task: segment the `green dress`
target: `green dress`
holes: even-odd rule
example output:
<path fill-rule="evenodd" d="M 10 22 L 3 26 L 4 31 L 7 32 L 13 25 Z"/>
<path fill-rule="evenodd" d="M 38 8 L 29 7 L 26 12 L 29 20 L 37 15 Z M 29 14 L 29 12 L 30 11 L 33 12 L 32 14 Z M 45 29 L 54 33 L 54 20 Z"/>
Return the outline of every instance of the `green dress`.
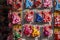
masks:
<path fill-rule="evenodd" d="M 18 32 L 14 31 L 14 40 L 19 40 L 17 39 L 21 37 L 21 36 Z"/>

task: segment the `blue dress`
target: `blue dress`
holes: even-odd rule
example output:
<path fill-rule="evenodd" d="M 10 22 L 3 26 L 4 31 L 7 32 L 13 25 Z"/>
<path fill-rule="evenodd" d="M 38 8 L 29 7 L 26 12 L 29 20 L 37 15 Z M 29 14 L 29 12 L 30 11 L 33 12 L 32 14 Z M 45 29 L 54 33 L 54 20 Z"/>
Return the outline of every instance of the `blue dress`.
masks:
<path fill-rule="evenodd" d="M 35 22 L 42 22 L 43 21 L 43 17 L 41 17 L 37 12 L 36 15 Z"/>
<path fill-rule="evenodd" d="M 56 5 L 55 10 L 60 10 L 60 2 L 59 4 L 58 0 L 56 0 Z"/>
<path fill-rule="evenodd" d="M 31 1 L 27 0 L 26 1 L 26 8 L 29 8 L 34 5 L 33 4 Z"/>

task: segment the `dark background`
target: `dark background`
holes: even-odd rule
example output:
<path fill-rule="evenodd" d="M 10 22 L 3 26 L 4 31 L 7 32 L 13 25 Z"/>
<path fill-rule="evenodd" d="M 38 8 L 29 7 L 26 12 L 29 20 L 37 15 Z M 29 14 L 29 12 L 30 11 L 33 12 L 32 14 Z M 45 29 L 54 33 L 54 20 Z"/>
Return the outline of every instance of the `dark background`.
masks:
<path fill-rule="evenodd" d="M 8 32 L 9 34 L 10 30 L 8 26 L 8 22 L 9 24 L 8 19 L 8 14 L 9 8 L 8 8 L 6 0 L 0 0 L 0 40 L 7 40 Z M 2 22 L 2 20 L 3 20 L 3 21 Z"/>

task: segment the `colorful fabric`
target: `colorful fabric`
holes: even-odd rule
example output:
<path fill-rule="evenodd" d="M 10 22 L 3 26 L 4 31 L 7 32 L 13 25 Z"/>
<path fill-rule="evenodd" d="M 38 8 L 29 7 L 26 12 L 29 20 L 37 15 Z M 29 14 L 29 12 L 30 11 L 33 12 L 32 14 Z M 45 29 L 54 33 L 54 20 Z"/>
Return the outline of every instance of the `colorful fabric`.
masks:
<path fill-rule="evenodd" d="M 30 8 L 33 4 L 30 0 L 26 0 L 26 8 Z"/>
<path fill-rule="evenodd" d="M 36 12 L 36 17 L 35 22 L 39 22 L 43 21 L 43 18 L 37 13 Z"/>

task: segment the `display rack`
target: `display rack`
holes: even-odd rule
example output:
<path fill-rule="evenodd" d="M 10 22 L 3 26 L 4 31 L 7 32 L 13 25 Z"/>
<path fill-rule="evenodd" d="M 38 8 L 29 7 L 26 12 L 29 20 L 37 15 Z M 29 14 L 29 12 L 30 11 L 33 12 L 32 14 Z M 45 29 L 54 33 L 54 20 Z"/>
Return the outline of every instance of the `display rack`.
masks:
<path fill-rule="evenodd" d="M 11 30 L 11 33 L 9 32 L 8 37 L 7 37 L 7 40 L 9 40 L 9 36 L 11 36 L 12 35 L 12 38 L 11 38 L 12 40 L 55 40 L 55 37 L 54 36 L 55 36 L 55 28 L 57 28 L 57 27 L 55 27 L 55 18 L 54 18 L 54 12 L 57 11 L 56 8 L 59 10 L 56 6 L 58 5 L 58 4 L 55 5 L 54 3 L 55 3 L 55 0 L 47 0 L 47 1 L 46 0 L 6 0 L 2 3 L 2 0 L 0 1 L 1 5 L 0 5 L 0 9 L 1 11 L 0 11 L 0 15 L 4 15 L 4 14 L 2 14 L 2 12 L 5 12 L 1 10 L 5 10 L 6 13 L 5 13 L 9 17 L 7 18 L 9 22 L 8 22 L 8 27 Z M 27 33 L 24 33 L 25 31 L 27 31 Z M 33 33 L 36 31 L 36 34 Z M 35 37 L 35 35 L 39 35 Z M 37 25 L 39 28 L 37 28 Z M 57 4 L 58 2 L 56 2 Z M 6 3 L 5 5 L 4 3 Z M 34 30 L 34 28 L 36 29 Z M 31 30 L 33 31 L 31 32 Z M 59 29 L 60 29 L 60 26 Z M 11 1 L 9 2 L 9 1 Z M 49 4 L 49 3 L 51 3 Z M 25 28 L 27 28 L 25 29 Z M 4 5 L 3 5 L 4 4 Z M 7 11 L 8 11 L 8 12 Z M 60 11 L 59 11 L 60 12 Z M 7 14 L 6 13 L 7 13 Z M 40 28 L 40 29 L 39 29 Z M 38 29 L 39 29 L 39 30 Z M 34 30 L 34 31 L 33 30 Z M 31 33 L 30 32 L 31 32 Z M 57 40 L 57 39 L 56 40 Z"/>

